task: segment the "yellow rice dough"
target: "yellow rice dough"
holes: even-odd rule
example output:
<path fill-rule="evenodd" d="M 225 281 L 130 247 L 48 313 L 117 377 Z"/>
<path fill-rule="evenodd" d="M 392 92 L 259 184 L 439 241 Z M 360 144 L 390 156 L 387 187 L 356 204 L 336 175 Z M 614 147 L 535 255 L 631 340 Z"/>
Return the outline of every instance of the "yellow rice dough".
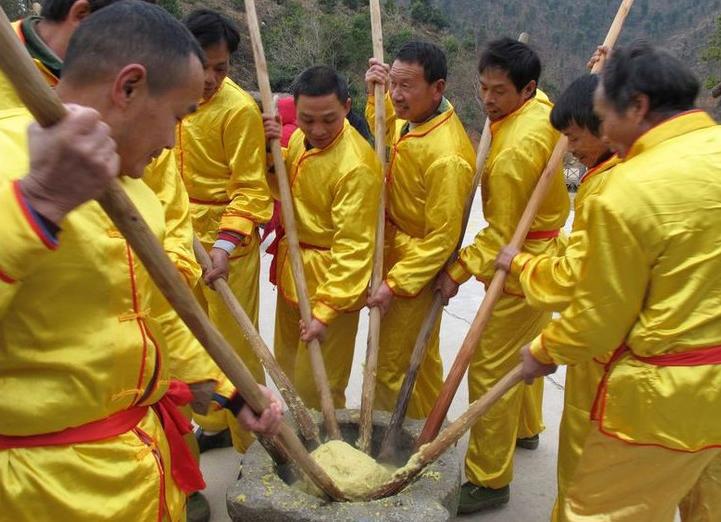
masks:
<path fill-rule="evenodd" d="M 386 482 L 391 478 L 393 471 L 391 467 L 384 466 L 376 462 L 373 458 L 343 441 L 334 440 L 323 444 L 310 454 L 325 471 L 345 495 L 352 500 L 363 500 L 367 494 Z M 323 496 L 320 490 L 305 477 L 300 488 L 308 493 L 318 496 Z"/>

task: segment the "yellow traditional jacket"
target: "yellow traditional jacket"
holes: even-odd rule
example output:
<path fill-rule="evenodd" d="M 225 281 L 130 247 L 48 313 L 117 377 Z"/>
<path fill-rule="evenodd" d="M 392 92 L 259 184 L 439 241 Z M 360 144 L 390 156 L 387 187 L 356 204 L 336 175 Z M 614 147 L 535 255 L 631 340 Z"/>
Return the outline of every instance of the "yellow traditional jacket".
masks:
<path fill-rule="evenodd" d="M 330 323 L 339 313 L 357 310 L 364 306 L 368 284 L 371 276 L 377 214 L 383 182 L 380 165 L 374 152 L 367 142 L 346 120 L 342 130 L 330 145 L 323 149 L 308 148 L 304 133 L 299 129 L 294 132 L 289 142 L 285 161 L 291 187 L 306 280 L 315 318 L 326 324 Z M 283 296 L 292 303 L 298 303 L 287 246 L 287 240 L 283 239 L 279 245 L 278 258 L 278 287 Z M 276 191 L 277 181 L 272 175 L 271 184 Z"/>
<path fill-rule="evenodd" d="M 165 150 L 146 168 L 142 179 L 153 191 L 160 201 L 165 213 L 165 237 L 164 246 L 166 251 L 173 262 L 191 287 L 195 286 L 201 275 L 201 268 L 197 262 L 192 248 L 193 240 L 193 231 L 188 196 L 179 174 L 173 153 L 169 150 Z"/>
<path fill-rule="evenodd" d="M 445 102 L 445 110 L 428 121 L 410 129 L 407 122 L 396 117 L 389 95 L 385 96 L 387 140 L 391 147 L 386 179 L 386 213 L 387 221 L 385 243 L 385 281 L 394 294 L 408 297 L 417 295 L 427 284 L 431 282 L 447 261 L 457 244 L 461 230 L 463 211 L 469 193 L 474 172 L 475 152 L 459 118 L 450 103 Z M 375 121 L 374 97 L 369 95 L 365 112 L 370 128 L 374 128 Z"/>
<path fill-rule="evenodd" d="M 19 98 L 13 86 L 4 74 L 0 71 L 0 110 L 23 107 L 23 103 Z M 38 59 L 34 58 L 33 60 L 38 69 L 46 80 L 50 86 L 55 86 L 59 79 Z M 12 26 L 21 42 L 26 43 L 21 29 L 22 19 L 12 23 Z"/>
<path fill-rule="evenodd" d="M 511 268 L 511 275 L 518 278 L 525 298 L 533 307 L 553 311 L 561 311 L 569 304 L 578 278 L 581 262 L 586 252 L 586 220 L 584 212 L 590 202 L 601 193 L 612 170 L 621 160 L 615 155 L 595 167 L 588 170 L 581 180 L 574 202 L 574 219 L 566 250 L 560 255 L 543 254 L 536 256 L 523 251 L 514 258 Z"/>
<path fill-rule="evenodd" d="M 188 196 L 179 174 L 172 151 L 166 150 L 145 169 L 143 180 L 153 191 L 160 201 L 165 217 L 164 249 L 191 288 L 197 284 L 201 275 L 201 269 L 195 258 L 193 250 L 193 231 Z M 160 324 L 169 352 L 169 369 L 172 376 L 187 383 L 193 383 L 211 379 L 221 384 L 215 391 L 229 397 L 233 392 L 233 387 L 197 340 L 187 332 L 187 327 L 153 283 L 149 280 L 148 284 L 154 289 L 151 300 L 151 308 L 154 316 Z"/>
<path fill-rule="evenodd" d="M 479 232 L 472 243 L 460 251 L 458 260 L 448 268 L 448 273 L 456 282 L 463 283 L 472 276 L 488 284 L 495 273 L 495 260 L 501 247 L 509 243 L 523 212 L 540 176 L 548 162 L 560 134 L 548 122 L 552 106 L 544 92 L 537 91 L 536 96 L 528 101 L 516 111 L 491 124 L 492 143 L 481 180 L 483 214 L 488 226 Z M 568 215 L 570 202 L 560 167 L 531 226 L 530 235 L 556 231 L 562 228 Z M 543 253 L 555 253 L 562 242 L 558 238 L 534 239 L 530 236 L 525 242 L 522 250 L 537 255 Z M 510 293 L 520 293 L 519 289 L 509 280 L 506 287 Z"/>
<path fill-rule="evenodd" d="M 205 246 L 212 246 L 220 229 L 246 236 L 245 246 L 251 243 L 256 225 L 267 222 L 272 215 L 273 205 L 266 179 L 266 162 L 265 141 L 261 114 L 253 98 L 227 77 L 216 94 L 207 101 L 201 102 L 197 111 L 187 116 L 178 124 L 175 152 L 180 173 L 190 198 L 194 229 Z"/>
<path fill-rule="evenodd" d="M 27 435 L 47 433 L 101 419 L 131 406 L 155 403 L 165 392 L 168 384 L 167 357 L 160 329 L 150 313 L 150 291 L 147 274 L 125 240 L 96 202 L 88 202 L 70 213 L 62 222 L 59 242 L 54 241 L 20 195 L 16 181 L 28 172 L 26 128 L 31 119 L 24 109 L 4 111 L 0 117 L 0 220 L 0 358 L 0 392 L 6 400 L 0 401 L 0 435 Z M 152 191 L 140 180 L 123 178 L 121 183 L 158 238 L 163 239 L 164 224 L 163 209 Z"/>
<path fill-rule="evenodd" d="M 666 120 L 643 135 L 632 146 L 623 163 L 616 166 L 602 194 L 590 203 L 587 210 L 588 246 L 572 301 L 559 320 L 551 322 L 531 345 L 532 354 L 545 363 L 573 364 L 604 355 L 625 343 L 630 351 L 618 354 L 600 390 L 594 413 L 603 432 L 631 443 L 659 445 L 676 450 L 694 451 L 707 447 L 721 445 L 721 421 L 718 391 L 721 387 L 721 365 L 698 362 L 691 366 L 663 366 L 659 360 L 641 360 L 649 357 L 674 358 L 691 355 L 708 361 L 702 349 L 721 345 L 721 242 L 718 237 L 721 220 L 721 129 L 703 111 L 691 111 Z"/>

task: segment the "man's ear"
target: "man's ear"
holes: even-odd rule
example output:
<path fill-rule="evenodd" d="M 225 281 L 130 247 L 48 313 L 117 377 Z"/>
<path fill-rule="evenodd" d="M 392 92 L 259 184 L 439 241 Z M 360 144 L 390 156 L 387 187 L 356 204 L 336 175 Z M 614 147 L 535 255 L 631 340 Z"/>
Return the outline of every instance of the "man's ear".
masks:
<path fill-rule="evenodd" d="M 531 80 L 523 89 L 521 92 L 522 98 L 526 101 L 533 97 L 537 89 L 537 83 L 535 80 Z"/>
<path fill-rule="evenodd" d="M 433 86 L 434 92 L 434 100 L 436 97 L 439 104 L 444 95 L 446 86 L 446 79 L 440 79 L 435 82 Z"/>
<path fill-rule="evenodd" d="M 627 111 L 627 115 L 636 123 L 641 123 L 647 116 L 650 110 L 650 100 L 647 95 L 639 93 L 635 95 Z"/>
<path fill-rule="evenodd" d="M 75 25 L 79 24 L 81 21 L 91 14 L 91 8 L 88 0 L 76 0 L 71 6 L 67 16 L 65 20 L 72 23 Z"/>
<path fill-rule="evenodd" d="M 349 97 L 344 104 L 344 108 L 346 116 L 348 115 L 351 109 L 352 105 L 352 99 Z"/>
<path fill-rule="evenodd" d="M 114 105 L 121 108 L 126 108 L 144 92 L 147 92 L 147 72 L 145 67 L 140 64 L 129 64 L 119 71 L 113 83 L 111 94 Z"/>

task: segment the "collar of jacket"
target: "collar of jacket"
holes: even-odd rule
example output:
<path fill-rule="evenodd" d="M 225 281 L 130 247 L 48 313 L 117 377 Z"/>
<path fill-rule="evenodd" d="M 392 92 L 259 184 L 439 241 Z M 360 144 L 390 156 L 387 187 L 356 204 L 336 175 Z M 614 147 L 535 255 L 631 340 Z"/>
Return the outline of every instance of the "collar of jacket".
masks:
<path fill-rule="evenodd" d="M 663 121 L 650 129 L 640 136 L 633 144 L 629 150 L 623 161 L 627 161 L 631 158 L 639 155 L 645 151 L 652 148 L 669 139 L 698 130 L 716 125 L 713 119 L 704 111 L 700 109 L 693 109 L 688 111 L 677 114 Z"/>
<path fill-rule="evenodd" d="M 451 103 L 444 97 L 435 115 L 431 117 L 431 118 L 409 130 L 404 134 L 402 133 L 400 140 L 403 140 L 414 137 L 423 137 L 440 125 L 446 122 L 455 112 Z M 403 125 L 403 129 L 407 129 L 408 121 Z"/>
<path fill-rule="evenodd" d="M 30 16 L 22 19 L 18 32 L 20 37 L 31 56 L 40 62 L 54 77 L 59 78 L 63 62 L 45 43 L 36 32 L 36 25 L 42 18 L 38 16 Z"/>
<path fill-rule="evenodd" d="M 613 154 L 611 156 L 597 164 L 597 165 L 587 170 L 587 171 L 582 177 L 580 181 L 581 184 L 585 182 L 590 178 L 600 173 L 607 171 L 611 169 L 621 162 L 621 159 L 617 155 Z"/>

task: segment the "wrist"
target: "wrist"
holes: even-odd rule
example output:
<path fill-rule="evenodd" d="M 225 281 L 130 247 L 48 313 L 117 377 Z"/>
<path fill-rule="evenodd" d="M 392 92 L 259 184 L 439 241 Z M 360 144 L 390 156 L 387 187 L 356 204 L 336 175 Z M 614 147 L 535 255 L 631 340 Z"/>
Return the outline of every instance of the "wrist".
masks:
<path fill-rule="evenodd" d="M 211 248 L 223 251 L 228 257 L 229 257 L 235 249 L 236 245 L 229 241 L 221 239 L 217 239 Z"/>
<path fill-rule="evenodd" d="M 18 184 L 21 194 L 31 208 L 36 212 L 52 223 L 58 225 L 71 209 L 68 209 L 55 199 L 51 197 L 42 190 L 39 184 L 34 181 L 31 173 L 29 175 L 19 180 Z"/>

